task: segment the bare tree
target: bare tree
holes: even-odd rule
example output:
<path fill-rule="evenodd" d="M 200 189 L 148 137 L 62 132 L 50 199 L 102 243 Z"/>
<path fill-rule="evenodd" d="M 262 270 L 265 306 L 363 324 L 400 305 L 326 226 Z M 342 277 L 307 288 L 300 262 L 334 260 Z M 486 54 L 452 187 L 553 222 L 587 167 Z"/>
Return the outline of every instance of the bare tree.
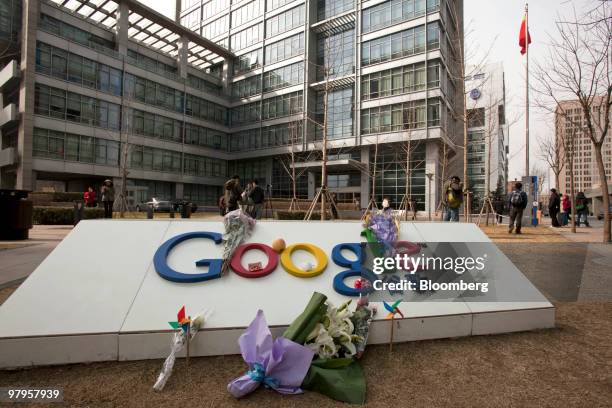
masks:
<path fill-rule="evenodd" d="M 612 242 L 610 223 L 608 183 L 602 153 L 602 148 L 610 129 L 610 111 L 612 103 L 612 69 L 610 60 L 612 56 L 612 19 L 609 2 L 601 2 L 598 6 L 581 18 L 577 16 L 575 10 L 572 18 L 567 21 L 558 20 L 556 24 L 557 38 L 551 37 L 545 62 L 537 65 L 535 70 L 536 90 L 540 99 L 538 104 L 561 116 L 588 137 L 592 144 L 597 165 L 603 202 L 604 225 L 603 232 L 603 242 Z M 568 111 L 563 100 L 571 99 L 577 102 L 582 114 L 579 124 Z"/>
<path fill-rule="evenodd" d="M 555 176 L 554 185 L 558 188 L 562 187 L 559 184 L 560 175 L 565 166 L 565 158 L 562 149 L 562 138 L 548 133 L 545 137 L 536 137 L 540 149 L 539 158 L 546 162 L 547 166 L 552 170 Z"/>
<path fill-rule="evenodd" d="M 297 182 L 304 174 L 307 170 L 307 168 L 297 170 L 297 163 L 300 161 L 309 161 L 314 153 L 312 150 L 304 156 L 299 158 L 295 149 L 295 146 L 302 140 L 301 135 L 304 129 L 302 125 L 304 122 L 300 120 L 289 123 L 289 145 L 290 151 L 284 156 L 277 157 L 279 162 L 291 181 L 292 198 L 288 210 L 291 212 L 299 210 L 299 202 L 297 196 Z"/>

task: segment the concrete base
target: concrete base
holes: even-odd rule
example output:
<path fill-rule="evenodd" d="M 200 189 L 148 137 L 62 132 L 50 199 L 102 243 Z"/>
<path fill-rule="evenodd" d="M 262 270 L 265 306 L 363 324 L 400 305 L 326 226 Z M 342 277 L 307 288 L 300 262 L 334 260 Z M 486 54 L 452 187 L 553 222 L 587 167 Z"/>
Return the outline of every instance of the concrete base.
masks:
<path fill-rule="evenodd" d="M 213 313 L 191 347 L 191 356 L 235 354 L 239 352 L 237 340 L 259 308 L 263 310 L 274 334 L 279 335 L 304 308 L 313 291 L 324 293 L 336 305 L 348 299 L 332 290 L 333 275 L 345 269 L 330 262 L 325 272 L 315 278 L 301 279 L 288 274 L 280 267 L 269 275 L 258 279 L 246 279 L 232 273 L 213 281 L 190 284 L 178 284 L 164 280 L 155 271 L 152 264 L 153 255 L 159 246 L 169 238 L 188 231 L 222 231 L 222 223 L 197 221 L 94 220 L 81 222 L 0 308 L 0 364 L 1 368 L 100 361 L 132 360 L 164 358 L 168 353 L 172 333 L 167 322 L 175 319 L 177 310 L 184 304 L 189 314 L 210 308 Z M 406 318 L 394 320 L 394 342 L 510 332 L 554 327 L 555 309 L 538 291 L 538 300 L 530 302 L 479 302 L 453 301 L 405 303 L 401 308 Z M 260 222 L 250 241 L 268 243 L 281 236 L 289 243 L 311 242 L 330 254 L 334 245 L 341 242 L 359 242 L 360 222 L 342 222 L 331 224 L 292 222 Z M 490 242 L 474 224 L 402 223 L 401 238 L 415 242 L 437 241 Z M 167 262 L 174 268 L 189 273 L 197 272 L 192 262 L 204 258 L 220 258 L 221 248 L 210 241 L 197 239 L 185 242 L 173 250 Z M 369 344 L 389 343 L 389 320 L 383 320 L 385 314 L 379 303 L 380 311 L 372 325 Z M 514 276 L 525 287 L 537 291 L 509 260 L 503 266 L 504 276 Z M 243 264 L 262 259 L 258 251 L 251 251 L 243 258 Z M 297 252 L 293 259 L 297 266 L 306 255 Z"/>

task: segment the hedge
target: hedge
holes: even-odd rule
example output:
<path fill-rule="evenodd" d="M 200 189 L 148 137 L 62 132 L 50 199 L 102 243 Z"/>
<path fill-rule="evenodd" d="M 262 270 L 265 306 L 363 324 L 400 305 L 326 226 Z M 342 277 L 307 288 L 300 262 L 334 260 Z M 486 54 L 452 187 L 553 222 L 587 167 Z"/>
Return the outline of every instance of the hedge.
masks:
<path fill-rule="evenodd" d="M 33 224 L 60 225 L 74 225 L 74 209 L 70 207 L 46 207 L 36 206 L 33 210 Z M 104 208 L 85 208 L 84 210 L 83 219 L 93 219 L 104 218 Z"/>
<path fill-rule="evenodd" d="M 275 219 L 282 220 L 304 220 L 306 215 L 306 211 L 275 211 Z M 310 220 L 320 220 L 321 218 L 320 212 L 313 212 Z M 331 218 L 329 213 L 326 214 L 326 220 L 330 220 Z"/>

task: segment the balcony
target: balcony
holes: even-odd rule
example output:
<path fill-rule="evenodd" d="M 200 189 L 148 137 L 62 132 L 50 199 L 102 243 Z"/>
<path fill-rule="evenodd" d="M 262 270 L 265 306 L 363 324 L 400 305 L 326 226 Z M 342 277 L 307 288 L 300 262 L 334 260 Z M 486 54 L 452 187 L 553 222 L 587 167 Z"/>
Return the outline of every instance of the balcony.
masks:
<path fill-rule="evenodd" d="M 330 35 L 339 33 L 355 27 L 355 10 L 349 10 L 349 11 L 339 14 L 322 21 L 320 21 L 311 25 L 311 29 L 317 34 L 324 33 Z"/>

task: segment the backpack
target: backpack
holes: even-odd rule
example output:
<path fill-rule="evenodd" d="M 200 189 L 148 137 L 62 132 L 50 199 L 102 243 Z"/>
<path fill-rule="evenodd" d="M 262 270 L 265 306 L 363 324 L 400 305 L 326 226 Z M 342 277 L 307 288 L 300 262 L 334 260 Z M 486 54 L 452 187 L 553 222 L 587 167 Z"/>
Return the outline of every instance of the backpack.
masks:
<path fill-rule="evenodd" d="M 524 205 L 522 196 L 521 191 L 515 190 L 511 193 L 510 200 L 510 202 L 513 207 L 521 207 Z"/>
<path fill-rule="evenodd" d="M 581 210 L 585 208 L 585 200 L 581 198 L 577 198 L 576 203 L 576 210 Z"/>
<path fill-rule="evenodd" d="M 457 196 L 456 192 L 455 191 L 451 186 L 447 191 L 447 203 L 450 208 L 457 208 L 461 205 L 461 201 Z"/>

